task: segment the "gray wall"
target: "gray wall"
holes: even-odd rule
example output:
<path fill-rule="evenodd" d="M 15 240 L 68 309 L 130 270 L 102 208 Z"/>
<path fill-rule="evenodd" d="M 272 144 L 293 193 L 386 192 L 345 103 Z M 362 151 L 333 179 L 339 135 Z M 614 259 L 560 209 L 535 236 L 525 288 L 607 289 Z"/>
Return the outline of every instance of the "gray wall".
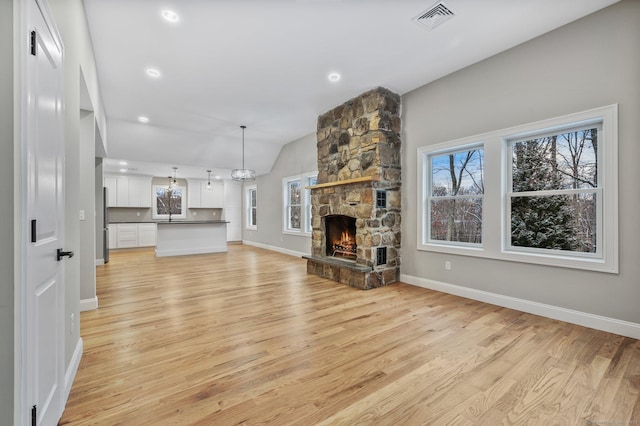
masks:
<path fill-rule="evenodd" d="M 95 210 L 96 214 L 95 225 L 95 248 L 96 252 L 95 257 L 96 260 L 104 260 L 103 240 L 104 240 L 103 230 L 105 226 L 104 221 L 104 211 L 103 188 L 103 159 L 96 156 L 95 161 L 94 179 L 95 191 Z"/>
<path fill-rule="evenodd" d="M 79 138 L 79 162 L 80 166 L 79 195 L 79 209 L 85 212 L 84 220 L 79 220 L 80 229 L 79 254 L 80 278 L 80 300 L 92 301 L 96 296 L 96 271 L 95 267 L 96 251 L 96 219 L 95 208 L 96 204 L 95 195 L 95 120 L 93 111 L 79 110 L 80 117 Z"/>
<path fill-rule="evenodd" d="M 82 0 L 49 0 L 49 4 L 64 44 L 65 100 L 65 247 L 77 253 L 81 249 L 79 211 L 85 205 L 94 206 L 80 197 L 80 177 L 94 174 L 94 159 L 87 160 L 80 156 L 80 101 L 81 69 L 85 80 L 97 124 L 101 131 L 103 144 L 107 144 L 106 136 L 104 109 L 99 88 L 93 52 Z M 79 319 L 72 328 L 70 318 L 71 314 L 79 318 L 81 255 L 65 261 L 65 285 L 66 289 L 65 300 L 66 337 L 65 342 L 65 369 L 69 368 L 72 357 L 79 343 Z M 91 264 L 95 267 L 95 260 L 91 258 Z"/>
<path fill-rule="evenodd" d="M 0 410 L 0 420 L 8 425 L 13 423 L 14 385 L 14 290 L 16 278 L 14 274 L 14 248 L 15 238 L 14 229 L 19 230 L 20 215 L 14 216 L 14 194 L 19 193 L 13 188 L 17 183 L 14 179 L 14 116 L 13 69 L 14 63 L 13 52 L 13 3 L 9 1 L 0 1 L 0 149 L 2 153 L 0 157 L 0 201 L 0 215 L 4 220 L 0 221 Z"/>
<path fill-rule="evenodd" d="M 403 185 L 403 231 L 402 274 L 429 279 L 633 322 L 640 323 L 639 247 L 640 223 L 638 219 L 640 170 L 637 164 L 640 153 L 640 119 L 640 2 L 627 0 L 422 87 L 403 96 Z M 418 251 L 417 246 L 417 181 L 416 148 L 423 146 L 607 105 L 619 103 L 619 275 Z M 452 271 L 444 271 L 444 260 L 452 260 Z"/>
<path fill-rule="evenodd" d="M 317 171 L 317 161 L 316 134 L 313 133 L 290 143 L 283 147 L 270 173 L 257 177 L 256 181 L 257 187 L 257 231 L 245 229 L 244 214 L 242 235 L 244 240 L 302 253 L 311 253 L 311 238 L 307 236 L 297 236 L 282 233 L 283 223 L 283 205 L 282 182 L 283 178 L 302 174 Z M 243 212 L 246 203 L 243 191 Z"/>

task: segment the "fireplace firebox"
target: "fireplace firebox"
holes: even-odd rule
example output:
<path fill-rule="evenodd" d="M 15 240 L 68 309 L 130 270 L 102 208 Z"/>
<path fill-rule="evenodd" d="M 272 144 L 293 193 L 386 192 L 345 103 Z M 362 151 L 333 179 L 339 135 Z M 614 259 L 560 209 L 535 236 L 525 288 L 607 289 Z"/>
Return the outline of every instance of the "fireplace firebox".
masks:
<path fill-rule="evenodd" d="M 357 253 L 356 236 L 356 218 L 344 215 L 329 215 L 324 218 L 325 222 L 326 248 L 326 255 L 328 256 L 355 261 Z"/>

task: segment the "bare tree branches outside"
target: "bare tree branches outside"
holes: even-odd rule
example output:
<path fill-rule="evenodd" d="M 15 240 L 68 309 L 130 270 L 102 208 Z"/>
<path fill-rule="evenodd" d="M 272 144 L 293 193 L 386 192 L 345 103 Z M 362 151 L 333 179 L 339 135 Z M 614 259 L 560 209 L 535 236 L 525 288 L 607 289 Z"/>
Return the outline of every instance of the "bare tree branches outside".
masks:
<path fill-rule="evenodd" d="M 484 153 L 482 148 L 430 156 L 431 183 L 429 200 L 430 222 L 430 239 L 435 240 L 478 244 L 482 242 L 482 199 L 484 192 L 484 179 L 483 175 L 484 159 Z"/>
<path fill-rule="evenodd" d="M 156 210 L 158 215 L 178 215 L 182 214 L 182 204 L 183 196 L 182 189 L 178 188 L 173 189 L 170 191 L 166 188 L 156 188 Z"/>

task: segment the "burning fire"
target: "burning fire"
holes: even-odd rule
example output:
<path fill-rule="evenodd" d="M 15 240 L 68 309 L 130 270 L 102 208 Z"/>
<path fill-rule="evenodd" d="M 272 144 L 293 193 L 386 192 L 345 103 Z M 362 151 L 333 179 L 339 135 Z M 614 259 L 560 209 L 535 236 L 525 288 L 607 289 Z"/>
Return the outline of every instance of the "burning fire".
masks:
<path fill-rule="evenodd" d="M 341 233 L 340 239 L 333 241 L 332 246 L 332 256 L 336 256 L 338 254 L 351 257 L 356 255 L 356 246 L 354 236 L 345 231 Z"/>

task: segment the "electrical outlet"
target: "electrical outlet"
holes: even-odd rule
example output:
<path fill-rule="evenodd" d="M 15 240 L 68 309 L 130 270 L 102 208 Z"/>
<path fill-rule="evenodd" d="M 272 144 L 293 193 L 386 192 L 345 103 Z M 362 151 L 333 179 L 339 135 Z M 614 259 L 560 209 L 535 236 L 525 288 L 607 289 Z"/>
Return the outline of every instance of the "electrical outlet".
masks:
<path fill-rule="evenodd" d="M 197 216 L 197 212 L 195 210 L 193 213 L 193 216 Z"/>
<path fill-rule="evenodd" d="M 80 210 L 79 213 L 79 220 L 84 221 L 85 219 L 85 210 Z"/>
<path fill-rule="evenodd" d="M 75 328 L 75 315 L 76 314 L 72 313 L 70 315 L 70 334 L 73 335 L 73 331 Z"/>
<path fill-rule="evenodd" d="M 451 269 L 451 262 L 449 261 L 445 261 L 445 270 L 450 271 Z"/>
<path fill-rule="evenodd" d="M 137 217 L 140 217 L 140 212 L 136 212 Z"/>

